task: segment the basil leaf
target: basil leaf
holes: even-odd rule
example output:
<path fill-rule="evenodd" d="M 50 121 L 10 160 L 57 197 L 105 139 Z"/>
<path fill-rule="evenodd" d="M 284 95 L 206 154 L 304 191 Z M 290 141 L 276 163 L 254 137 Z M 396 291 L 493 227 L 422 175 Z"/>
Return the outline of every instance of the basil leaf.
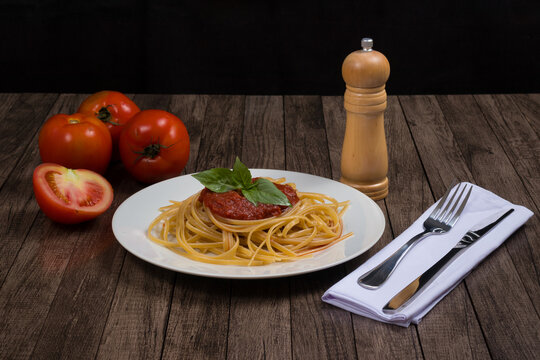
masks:
<path fill-rule="evenodd" d="M 203 185 L 210 190 L 217 193 L 221 193 L 233 190 L 240 189 L 245 198 L 256 206 L 260 203 L 287 206 L 292 206 L 285 194 L 280 191 L 272 182 L 264 178 L 260 178 L 253 182 L 251 173 L 247 166 L 242 163 L 238 157 L 237 157 L 232 171 L 225 168 L 215 168 L 191 175 Z"/>
<path fill-rule="evenodd" d="M 239 188 L 233 176 L 233 172 L 229 169 L 223 168 L 215 168 L 191 175 L 199 181 L 199 182 L 210 190 L 217 193 L 221 193 L 225 192 Z"/>
<path fill-rule="evenodd" d="M 255 206 L 259 205 L 257 204 L 259 203 L 257 194 L 258 194 L 257 190 L 254 188 L 250 188 L 252 189 L 242 189 L 242 192 L 243 196 Z"/>
<path fill-rule="evenodd" d="M 239 188 L 247 189 L 253 187 L 252 180 L 252 176 L 250 171 L 246 165 L 242 163 L 237 156 L 233 169 L 232 175 L 234 180 L 239 186 Z"/>
<path fill-rule="evenodd" d="M 292 206 L 286 195 L 277 188 L 272 182 L 268 180 L 263 178 L 259 178 L 255 183 L 254 187 L 250 189 L 242 189 L 242 194 L 251 202 L 255 205 L 259 203 L 279 205 L 288 206 Z"/>

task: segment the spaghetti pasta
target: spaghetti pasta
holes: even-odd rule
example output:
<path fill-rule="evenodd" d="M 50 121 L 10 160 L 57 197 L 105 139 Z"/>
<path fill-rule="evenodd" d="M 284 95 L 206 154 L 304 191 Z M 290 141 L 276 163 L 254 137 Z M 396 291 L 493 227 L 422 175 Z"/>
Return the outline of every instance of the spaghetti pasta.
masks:
<path fill-rule="evenodd" d="M 340 202 L 329 196 L 316 193 L 298 192 L 299 201 L 280 215 L 258 220 L 236 220 L 215 215 L 199 199 L 200 191 L 183 201 L 171 201 L 170 205 L 160 208 L 161 214 L 152 221 L 148 228 L 148 237 L 153 241 L 181 255 L 194 260 L 208 263 L 228 265 L 254 266 L 286 261 L 292 261 L 312 256 L 316 252 L 323 250 L 352 235 L 352 232 L 344 235 L 342 217 L 349 205 L 348 201 Z M 283 183 L 284 179 L 268 179 L 275 183 Z M 294 184 L 287 184 L 295 188 Z"/>

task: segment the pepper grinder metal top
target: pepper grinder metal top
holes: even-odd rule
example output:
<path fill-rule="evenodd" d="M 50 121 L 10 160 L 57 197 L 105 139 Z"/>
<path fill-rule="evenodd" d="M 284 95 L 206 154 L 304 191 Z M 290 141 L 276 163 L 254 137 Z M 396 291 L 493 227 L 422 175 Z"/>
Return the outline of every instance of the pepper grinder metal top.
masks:
<path fill-rule="evenodd" d="M 362 49 L 349 54 L 343 62 L 342 73 L 346 86 L 344 105 L 346 112 L 346 127 L 341 158 L 341 181 L 361 191 L 375 200 L 384 199 L 388 193 L 388 161 L 384 127 L 384 113 L 387 103 L 387 98 L 385 88 L 390 72 L 390 67 L 387 59 L 383 54 L 372 49 L 374 40 L 367 38 L 361 40 Z"/>
<path fill-rule="evenodd" d="M 372 51 L 373 43 L 373 39 L 369 38 L 363 38 L 361 41 L 362 50 L 365 51 Z"/>

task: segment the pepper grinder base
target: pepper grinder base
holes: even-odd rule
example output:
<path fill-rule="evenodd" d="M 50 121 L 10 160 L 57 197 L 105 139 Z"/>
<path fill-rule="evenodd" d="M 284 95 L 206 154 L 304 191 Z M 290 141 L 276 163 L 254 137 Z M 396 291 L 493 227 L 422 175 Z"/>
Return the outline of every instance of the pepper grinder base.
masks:
<path fill-rule="evenodd" d="M 365 184 L 360 184 L 349 181 L 341 176 L 340 182 L 350 186 L 360 191 L 375 201 L 384 199 L 388 194 L 388 179 L 386 176 L 383 181 L 377 183 Z"/>

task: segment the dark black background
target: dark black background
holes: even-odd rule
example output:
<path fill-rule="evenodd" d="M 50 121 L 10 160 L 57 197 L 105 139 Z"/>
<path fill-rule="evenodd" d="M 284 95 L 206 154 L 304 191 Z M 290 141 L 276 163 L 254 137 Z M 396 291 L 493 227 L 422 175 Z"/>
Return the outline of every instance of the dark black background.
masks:
<path fill-rule="evenodd" d="M 105 1 L 0 0 L 0 33 L 2 41 L 0 60 L 0 92 L 92 92 L 105 89 L 142 93 L 303 94 L 343 94 L 344 85 L 341 75 L 341 64 L 347 54 L 360 48 L 361 37 L 374 37 L 375 48 L 386 55 L 391 65 L 391 75 L 386 87 L 389 94 L 486 93 L 539 92 L 539 1 L 509 0 L 473 1 L 353 1 L 349 0 L 317 1 L 196 0 L 190 1 Z"/>

